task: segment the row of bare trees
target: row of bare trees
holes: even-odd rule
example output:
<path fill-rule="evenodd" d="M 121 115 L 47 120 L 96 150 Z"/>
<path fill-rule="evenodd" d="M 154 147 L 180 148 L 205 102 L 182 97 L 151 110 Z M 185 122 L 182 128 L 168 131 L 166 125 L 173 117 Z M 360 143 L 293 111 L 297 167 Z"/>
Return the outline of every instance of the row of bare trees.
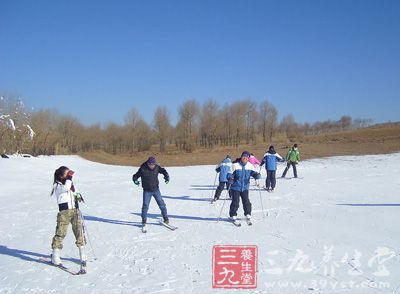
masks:
<path fill-rule="evenodd" d="M 293 115 L 289 114 L 278 123 L 278 111 L 269 101 L 265 100 L 259 103 L 251 99 L 247 99 L 220 106 L 215 100 L 209 100 L 201 105 L 194 99 L 185 101 L 178 109 L 177 124 L 173 126 L 168 109 L 160 106 L 155 109 L 153 119 L 151 123 L 146 122 L 136 108 L 129 110 L 122 125 L 110 123 L 103 127 L 99 124 L 88 126 L 82 125 L 79 120 L 71 116 L 59 114 L 56 110 L 43 110 L 32 112 L 27 111 L 19 98 L 1 96 L 0 105 L 0 152 L 5 153 L 23 152 L 37 155 L 66 154 L 101 150 L 113 154 L 132 154 L 139 151 L 145 151 L 157 145 L 160 152 L 175 149 L 191 152 L 197 148 L 212 148 L 218 146 L 231 146 L 236 147 L 240 144 L 254 144 L 260 141 L 265 142 L 272 142 L 274 137 L 278 135 L 285 136 L 290 139 L 306 135 L 312 135 L 355 128 L 365 127 L 371 124 L 370 120 L 357 119 L 353 121 L 350 116 L 344 116 L 337 121 L 328 121 L 302 124 L 296 123 Z"/>

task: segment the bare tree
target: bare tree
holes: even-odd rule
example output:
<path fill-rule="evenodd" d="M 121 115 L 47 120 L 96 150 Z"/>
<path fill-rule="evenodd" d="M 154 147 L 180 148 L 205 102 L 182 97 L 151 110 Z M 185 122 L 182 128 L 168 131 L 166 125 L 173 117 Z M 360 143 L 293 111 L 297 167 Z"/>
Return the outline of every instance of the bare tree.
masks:
<path fill-rule="evenodd" d="M 199 112 L 199 107 L 195 99 L 186 101 L 180 108 L 179 111 L 179 120 L 177 125 L 178 139 L 177 137 L 178 142 L 178 146 L 179 146 L 186 151 L 191 152 L 195 149 L 196 142 L 197 136 L 197 120 Z"/>
<path fill-rule="evenodd" d="M 346 130 L 350 129 L 350 128 L 352 125 L 352 120 L 351 116 L 345 115 L 340 118 L 339 123 L 341 130 Z"/>
<path fill-rule="evenodd" d="M 232 145 L 236 147 L 238 147 L 238 146 L 243 138 L 245 138 L 246 132 L 246 115 L 248 111 L 247 102 L 245 101 L 237 101 L 239 102 L 234 102 L 230 107 L 231 122 L 233 131 L 233 140 Z"/>
<path fill-rule="evenodd" d="M 245 134 L 246 144 L 248 144 L 251 142 L 255 143 L 256 139 L 256 126 L 259 114 L 257 110 L 257 104 L 253 101 L 251 99 L 247 99 L 243 101 L 243 103 L 246 108 L 244 119 L 245 119 Z"/>
<path fill-rule="evenodd" d="M 61 136 L 56 132 L 55 127 L 57 124 L 57 118 L 59 115 L 57 111 L 53 110 L 41 110 L 36 112 L 32 113 L 32 124 L 33 128 L 36 132 L 36 135 L 33 141 L 32 151 L 33 155 L 39 155 L 41 154 L 46 155 L 50 155 L 55 153 L 55 148 L 57 141 L 61 140 Z"/>
<path fill-rule="evenodd" d="M 209 99 L 211 100 L 206 101 L 203 106 L 201 111 L 200 118 L 200 137 L 201 145 L 207 148 L 211 148 L 217 144 L 218 117 L 219 108 L 217 103 L 213 100 Z"/>
<path fill-rule="evenodd" d="M 106 127 L 104 131 L 105 131 L 106 139 L 106 143 L 105 147 L 107 152 L 114 154 L 114 155 L 120 152 L 122 148 L 124 139 L 124 131 L 123 127 L 121 127 L 114 123 L 109 123 Z"/>
<path fill-rule="evenodd" d="M 216 135 L 221 145 L 226 146 L 231 144 L 233 135 L 232 124 L 232 120 L 230 112 L 230 107 L 227 103 L 218 111 L 217 118 L 217 122 L 218 126 L 216 131 Z"/>
<path fill-rule="evenodd" d="M 35 132 L 33 130 L 30 125 L 31 123 L 30 113 L 26 109 L 24 104 L 21 99 L 12 94 L 5 95 L 0 95 L 0 148 L 5 152 L 19 152 L 25 149 L 30 149 Z"/>
<path fill-rule="evenodd" d="M 165 107 L 157 107 L 157 108 L 154 114 L 154 120 L 153 118 L 154 123 L 155 135 L 156 136 L 159 143 L 159 148 L 160 152 L 165 152 L 166 148 L 167 140 L 171 133 L 171 126 L 169 113 L 167 108 Z"/>
<path fill-rule="evenodd" d="M 371 120 L 373 119 L 357 118 L 355 119 L 354 119 L 353 123 L 353 127 L 358 128 L 365 128 L 371 125 L 373 121 Z"/>
<path fill-rule="evenodd" d="M 128 133 L 130 142 L 129 146 L 129 150 L 131 154 L 133 153 L 137 144 L 135 140 L 137 136 L 137 125 L 139 121 L 143 120 L 142 117 L 138 111 L 134 108 L 130 109 L 132 110 L 129 110 L 125 118 L 125 125 L 127 128 Z"/>
<path fill-rule="evenodd" d="M 298 127 L 292 114 L 291 114 L 284 116 L 281 122 L 280 127 L 281 131 L 286 134 L 286 135 L 290 140 L 294 140 L 299 134 L 299 132 Z"/>
<path fill-rule="evenodd" d="M 277 121 L 277 117 L 278 113 L 276 109 L 268 100 L 264 100 L 260 105 L 259 127 L 262 134 L 263 140 L 263 142 L 267 142 L 267 140 L 272 141 L 272 137 L 274 133 L 276 127 Z"/>
<path fill-rule="evenodd" d="M 153 141 L 153 136 L 154 138 L 153 132 L 150 126 L 142 119 L 141 119 L 137 122 L 136 131 L 136 142 L 135 146 L 139 152 L 149 150 Z"/>

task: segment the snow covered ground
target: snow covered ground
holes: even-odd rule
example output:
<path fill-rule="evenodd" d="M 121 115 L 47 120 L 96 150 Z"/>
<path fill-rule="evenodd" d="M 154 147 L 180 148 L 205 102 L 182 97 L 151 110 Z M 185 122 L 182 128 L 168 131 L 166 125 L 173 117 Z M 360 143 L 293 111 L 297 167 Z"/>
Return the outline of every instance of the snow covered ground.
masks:
<path fill-rule="evenodd" d="M 298 167 L 300 179 L 278 179 L 275 193 L 260 192 L 266 214 L 263 218 L 259 190 L 254 186 L 250 192 L 253 209 L 254 226 L 247 226 L 244 222 L 239 228 L 226 221 L 229 204 L 227 199 L 223 212 L 223 221 L 216 223 L 218 215 L 223 203 L 222 199 L 213 205 L 209 204 L 215 175 L 213 166 L 166 167 L 172 178 L 168 186 L 161 181 L 160 188 L 167 204 L 171 222 L 180 228 L 174 232 L 157 224 L 158 208 L 153 199 L 150 210 L 148 234 L 143 234 L 139 228 L 142 190 L 132 184 L 131 177 L 137 168 L 105 165 L 87 161 L 75 156 L 0 159 L 0 293 L 245 293 L 400 293 L 400 274 L 399 257 L 400 235 L 399 217 L 400 213 L 400 153 L 385 155 L 333 157 L 302 162 Z M 38 262 L 38 257 L 49 255 L 51 241 L 55 228 L 57 209 L 56 201 L 50 195 L 53 171 L 61 165 L 66 165 L 75 170 L 74 183 L 85 196 L 86 204 L 82 207 L 94 251 L 89 253 L 88 274 L 74 277 L 54 267 Z M 251 290 L 212 289 L 212 245 L 258 245 L 258 288 Z M 62 255 L 66 266 L 77 268 L 78 253 L 71 229 L 65 240 Z M 280 164 L 277 175 L 281 174 L 283 168 Z M 243 212 L 241 205 L 239 212 L 241 217 Z"/>

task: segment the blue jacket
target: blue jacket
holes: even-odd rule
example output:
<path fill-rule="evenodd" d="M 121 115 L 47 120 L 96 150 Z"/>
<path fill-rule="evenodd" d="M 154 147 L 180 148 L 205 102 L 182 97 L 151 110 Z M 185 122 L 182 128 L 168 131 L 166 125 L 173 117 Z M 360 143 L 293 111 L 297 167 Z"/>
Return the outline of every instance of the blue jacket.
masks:
<path fill-rule="evenodd" d="M 284 162 L 284 160 L 279 154 L 274 151 L 270 151 L 272 152 L 266 152 L 268 153 L 264 154 L 264 157 L 261 163 L 261 166 L 265 164 L 265 167 L 267 171 L 275 171 L 277 168 L 277 161 L 282 162 Z"/>
<path fill-rule="evenodd" d="M 233 182 L 230 188 L 232 190 L 243 192 L 244 191 L 249 190 L 250 177 L 257 179 L 261 177 L 259 173 L 255 171 L 254 166 L 249 162 L 247 162 L 244 166 L 240 161 L 233 164 L 231 170 L 228 174 L 228 179 Z"/>
<path fill-rule="evenodd" d="M 228 178 L 227 176 L 231 169 L 232 165 L 231 159 L 229 158 L 225 158 L 218 166 L 216 169 L 216 172 L 219 172 L 219 182 L 228 182 Z"/>

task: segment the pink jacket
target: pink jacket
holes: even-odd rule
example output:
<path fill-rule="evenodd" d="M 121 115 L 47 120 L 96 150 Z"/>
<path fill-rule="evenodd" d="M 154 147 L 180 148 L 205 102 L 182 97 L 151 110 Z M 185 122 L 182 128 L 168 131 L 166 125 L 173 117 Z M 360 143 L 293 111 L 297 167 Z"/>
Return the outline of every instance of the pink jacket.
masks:
<path fill-rule="evenodd" d="M 260 165 L 261 162 L 253 155 L 251 155 L 249 159 L 249 162 L 255 166 L 256 165 Z"/>

